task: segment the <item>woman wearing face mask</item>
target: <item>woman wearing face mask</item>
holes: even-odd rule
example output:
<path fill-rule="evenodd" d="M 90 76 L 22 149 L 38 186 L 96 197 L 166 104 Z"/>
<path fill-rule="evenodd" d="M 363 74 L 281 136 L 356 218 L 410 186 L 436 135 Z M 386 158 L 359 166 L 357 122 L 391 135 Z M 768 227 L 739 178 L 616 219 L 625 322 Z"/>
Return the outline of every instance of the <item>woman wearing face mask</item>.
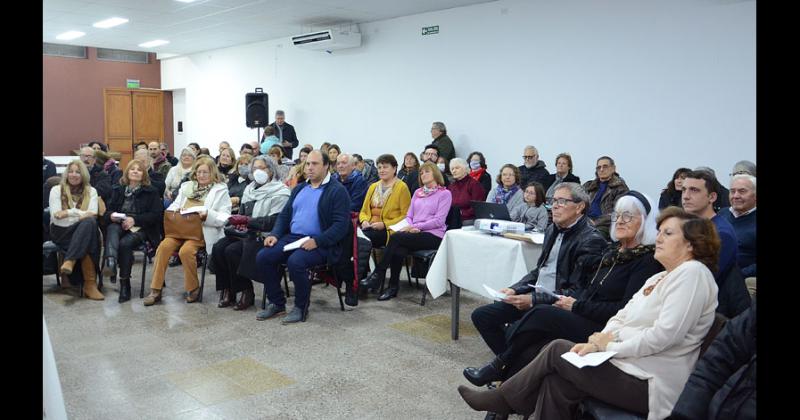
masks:
<path fill-rule="evenodd" d="M 274 175 L 277 171 L 277 165 L 270 157 L 258 156 L 253 158 L 248 167 L 252 181 L 244 189 L 237 216 L 232 216 L 230 222 L 245 222 L 251 237 L 243 239 L 227 236 L 215 243 L 213 256 L 216 278 L 216 287 L 220 294 L 219 308 L 233 306 L 233 310 L 245 310 L 254 304 L 255 296 L 251 279 L 255 278 L 255 256 L 263 245 L 263 239 L 256 237 L 257 233 L 270 231 L 278 215 L 290 197 L 290 190 Z M 242 291 L 240 299 L 236 303 L 236 295 Z"/>
<path fill-rule="evenodd" d="M 234 214 L 238 212 L 239 206 L 244 190 L 251 180 L 248 177 L 250 169 L 249 165 L 252 158 L 252 155 L 244 154 L 236 162 L 235 166 L 228 176 L 228 181 L 227 183 L 232 205 L 231 213 Z"/>
<path fill-rule="evenodd" d="M 467 160 L 470 170 L 469 175 L 483 186 L 484 190 L 488 192 L 492 189 L 491 177 L 487 171 L 487 167 L 484 155 L 478 151 L 474 151 L 469 156 Z"/>
<path fill-rule="evenodd" d="M 447 179 L 447 183 L 448 185 L 454 181 L 453 175 L 450 171 L 449 160 L 441 156 L 437 158 L 437 167 L 445 178 Z"/>

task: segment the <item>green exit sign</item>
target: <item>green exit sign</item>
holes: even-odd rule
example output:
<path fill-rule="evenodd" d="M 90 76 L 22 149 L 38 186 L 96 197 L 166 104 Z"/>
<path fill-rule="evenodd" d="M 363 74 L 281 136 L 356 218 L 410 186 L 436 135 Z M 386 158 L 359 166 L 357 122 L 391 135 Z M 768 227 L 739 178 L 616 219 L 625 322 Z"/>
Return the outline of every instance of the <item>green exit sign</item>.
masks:
<path fill-rule="evenodd" d="M 438 34 L 439 32 L 439 27 L 437 24 L 436 26 L 424 27 L 422 29 L 422 35 Z"/>

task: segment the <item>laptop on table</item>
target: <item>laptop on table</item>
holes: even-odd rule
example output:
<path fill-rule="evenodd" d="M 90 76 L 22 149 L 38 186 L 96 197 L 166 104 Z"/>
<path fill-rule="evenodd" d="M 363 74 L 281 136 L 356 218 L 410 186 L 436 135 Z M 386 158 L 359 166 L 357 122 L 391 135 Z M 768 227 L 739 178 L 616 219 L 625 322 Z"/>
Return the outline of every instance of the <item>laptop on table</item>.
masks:
<path fill-rule="evenodd" d="M 475 219 L 486 219 L 505 220 L 510 221 L 511 219 L 507 206 L 504 204 L 471 200 L 471 205 L 475 213 Z"/>

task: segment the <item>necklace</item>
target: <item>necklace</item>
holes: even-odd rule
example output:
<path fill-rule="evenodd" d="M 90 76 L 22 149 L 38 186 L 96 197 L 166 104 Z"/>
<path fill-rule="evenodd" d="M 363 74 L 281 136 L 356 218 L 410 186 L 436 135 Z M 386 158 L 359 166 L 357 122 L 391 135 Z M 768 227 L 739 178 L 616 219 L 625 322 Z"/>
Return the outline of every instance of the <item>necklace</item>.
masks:
<path fill-rule="evenodd" d="M 599 286 L 602 286 L 603 283 L 613 270 L 617 262 L 617 256 L 620 254 L 616 254 L 613 261 L 612 265 L 604 276 L 599 282 Z M 601 261 L 595 274 L 595 275 L 590 283 L 590 284 L 594 284 L 594 282 L 596 279 L 602 266 L 603 260 L 601 260 Z"/>

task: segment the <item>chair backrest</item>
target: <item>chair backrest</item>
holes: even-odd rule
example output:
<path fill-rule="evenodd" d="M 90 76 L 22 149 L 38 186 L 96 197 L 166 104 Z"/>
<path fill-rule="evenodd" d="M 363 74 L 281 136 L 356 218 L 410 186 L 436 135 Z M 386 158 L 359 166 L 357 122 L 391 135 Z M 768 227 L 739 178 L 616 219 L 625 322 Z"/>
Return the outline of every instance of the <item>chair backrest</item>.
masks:
<path fill-rule="evenodd" d="M 460 229 L 463 225 L 462 221 L 460 208 L 456 206 L 452 206 L 449 211 L 445 221 L 446 225 L 446 230 L 456 229 Z"/>
<path fill-rule="evenodd" d="M 704 338 L 701 345 L 699 357 L 702 357 L 705 352 L 712 343 L 716 337 L 719 332 L 723 329 L 725 324 L 728 320 L 728 318 L 721 314 L 715 311 L 715 318 L 710 329 L 707 334 Z"/>

